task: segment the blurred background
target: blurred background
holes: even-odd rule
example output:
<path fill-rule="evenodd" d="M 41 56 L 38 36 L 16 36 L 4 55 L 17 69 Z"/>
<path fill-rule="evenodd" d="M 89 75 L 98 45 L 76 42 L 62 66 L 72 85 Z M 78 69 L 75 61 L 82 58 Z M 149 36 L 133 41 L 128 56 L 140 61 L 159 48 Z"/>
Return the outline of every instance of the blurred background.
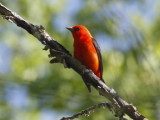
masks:
<path fill-rule="evenodd" d="M 152 120 L 160 120 L 160 41 L 160 13 L 159 9 L 160 5 L 160 0 L 13 0 L 0 0 L 0 2 L 23 17 L 25 19 L 36 25 L 43 25 L 48 33 L 72 53 L 73 53 L 73 39 L 70 32 L 65 27 L 76 25 L 78 24 L 87 26 L 101 47 L 104 66 L 104 78 L 107 84 L 118 92 L 120 96 L 130 103 L 135 105 L 137 108 L 143 115 Z M 35 38 L 22 29 L 17 27 L 16 25 L 0 18 L 0 120 L 57 120 L 64 116 L 69 116 L 92 105 L 107 101 L 103 97 L 99 96 L 96 90 L 93 89 L 89 94 L 80 76 L 71 69 L 64 69 L 63 65 L 59 64 L 49 64 L 48 51 L 41 50 L 44 46 Z M 76 120 L 115 120 L 114 115 L 106 109 L 97 109 L 87 117 L 83 116 Z"/>

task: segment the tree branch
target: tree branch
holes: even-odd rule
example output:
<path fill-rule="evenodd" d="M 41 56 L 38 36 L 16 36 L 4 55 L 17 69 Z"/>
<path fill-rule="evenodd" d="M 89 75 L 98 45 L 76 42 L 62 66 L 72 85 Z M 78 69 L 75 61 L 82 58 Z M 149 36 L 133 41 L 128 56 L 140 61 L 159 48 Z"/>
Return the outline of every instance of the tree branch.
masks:
<path fill-rule="evenodd" d="M 74 70 L 84 78 L 89 83 L 94 87 L 95 87 L 100 94 L 101 95 L 108 99 L 112 103 L 114 112 L 116 117 L 122 118 L 124 114 L 126 114 L 131 118 L 135 120 L 149 120 L 146 118 L 140 113 L 136 110 L 136 107 L 128 103 L 124 100 L 118 96 L 117 92 L 113 89 L 109 87 L 104 83 L 90 70 L 86 69 L 86 67 L 81 64 L 78 60 L 74 59 L 68 51 L 60 44 L 48 35 L 49 34 L 45 31 L 44 27 L 31 24 L 31 23 L 25 20 L 20 16 L 13 12 L 9 9 L 0 3 L 0 13 L 3 18 L 9 21 L 14 23 L 18 26 L 24 29 L 38 39 L 41 43 L 45 45 L 45 50 L 49 49 L 50 51 L 50 57 L 54 57 L 55 58 L 50 61 L 52 63 L 61 63 L 68 67 L 73 69 Z"/>
<path fill-rule="evenodd" d="M 80 112 L 69 117 L 64 117 L 59 120 L 71 120 L 77 118 L 82 115 L 89 116 L 91 112 L 92 112 L 97 108 L 98 108 L 102 107 L 107 108 L 111 111 L 112 111 L 112 105 L 111 105 L 108 103 L 99 103 L 101 104 L 97 104 L 90 107 Z"/>

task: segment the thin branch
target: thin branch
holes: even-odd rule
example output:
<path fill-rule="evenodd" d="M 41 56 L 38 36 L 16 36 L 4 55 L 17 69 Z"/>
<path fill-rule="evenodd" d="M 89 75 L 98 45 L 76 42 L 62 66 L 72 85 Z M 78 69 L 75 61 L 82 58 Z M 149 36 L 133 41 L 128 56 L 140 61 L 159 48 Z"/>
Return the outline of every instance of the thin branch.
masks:
<path fill-rule="evenodd" d="M 59 120 L 70 120 L 80 117 L 78 116 L 86 115 L 84 116 L 89 116 L 92 111 L 93 113 L 96 108 L 102 108 L 100 107 L 107 108 L 111 111 L 112 111 L 112 105 L 108 103 L 104 102 L 106 103 L 102 103 L 94 105 L 80 112 L 69 117 L 64 117 Z"/>
<path fill-rule="evenodd" d="M 131 118 L 135 120 L 148 120 L 148 119 L 144 117 L 141 113 L 137 111 L 136 107 L 131 104 L 128 103 L 124 100 L 118 96 L 117 92 L 113 89 L 109 87 L 104 83 L 90 70 L 86 69 L 86 67 L 81 64 L 78 60 L 74 59 L 68 51 L 60 44 L 52 38 L 49 35 L 45 30 L 44 27 L 31 24 L 31 23 L 25 20 L 14 12 L 13 12 L 9 9 L 0 3 L 0 13 L 4 19 L 5 19 L 16 24 L 18 26 L 26 30 L 27 31 L 35 37 L 43 44 L 45 45 L 45 50 L 49 49 L 50 51 L 50 57 L 54 57 L 55 58 L 51 60 L 51 63 L 56 63 L 58 62 L 63 64 L 68 67 L 73 69 L 74 70 L 84 78 L 90 84 L 95 88 L 96 88 L 99 93 L 106 98 L 112 103 L 114 112 L 116 117 L 122 118 L 123 115 L 126 114 Z"/>

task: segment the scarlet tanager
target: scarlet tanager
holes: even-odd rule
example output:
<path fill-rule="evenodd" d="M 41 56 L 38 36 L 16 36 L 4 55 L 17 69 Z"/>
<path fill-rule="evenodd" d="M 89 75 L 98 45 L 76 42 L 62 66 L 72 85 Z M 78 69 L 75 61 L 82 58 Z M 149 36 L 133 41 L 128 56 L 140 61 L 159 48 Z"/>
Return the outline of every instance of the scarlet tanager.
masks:
<path fill-rule="evenodd" d="M 70 30 L 74 39 L 74 57 L 80 61 L 81 63 L 87 67 L 87 69 L 91 69 L 97 77 L 99 77 L 104 83 L 102 76 L 103 73 L 102 58 L 100 51 L 100 48 L 98 44 L 95 39 L 94 39 L 89 31 L 85 26 L 80 25 L 76 25 L 72 27 L 65 27 L 69 30 Z M 89 91 L 91 91 L 90 87 L 91 86 L 87 84 L 86 81 L 84 81 L 87 86 Z"/>

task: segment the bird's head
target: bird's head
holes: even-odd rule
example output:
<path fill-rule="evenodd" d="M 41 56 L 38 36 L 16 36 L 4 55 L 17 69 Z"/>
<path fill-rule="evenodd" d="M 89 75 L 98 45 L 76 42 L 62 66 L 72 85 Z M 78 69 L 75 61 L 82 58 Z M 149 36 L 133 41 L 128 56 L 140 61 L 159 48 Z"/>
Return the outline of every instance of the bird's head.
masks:
<path fill-rule="evenodd" d="M 73 37 L 78 37 L 85 36 L 92 37 L 89 31 L 85 26 L 81 25 L 77 25 L 70 27 L 66 27 L 68 30 L 72 32 Z"/>

